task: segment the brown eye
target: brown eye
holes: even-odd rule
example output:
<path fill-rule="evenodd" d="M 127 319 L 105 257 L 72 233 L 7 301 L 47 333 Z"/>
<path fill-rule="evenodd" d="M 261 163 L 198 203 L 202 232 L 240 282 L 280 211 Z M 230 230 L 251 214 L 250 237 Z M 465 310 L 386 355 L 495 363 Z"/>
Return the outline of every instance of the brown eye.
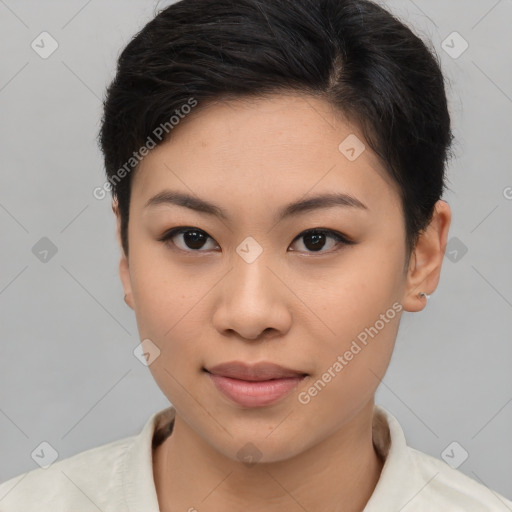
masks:
<path fill-rule="evenodd" d="M 158 240 L 167 244 L 171 244 L 184 251 L 201 252 L 200 249 L 203 249 L 208 239 L 213 240 L 207 233 L 199 229 L 191 227 L 172 228 L 162 236 Z M 178 241 L 174 241 L 175 238 Z"/>
<path fill-rule="evenodd" d="M 174 247 L 186 252 L 205 252 L 219 247 L 217 245 L 207 247 L 209 240 L 216 242 L 206 232 L 194 227 L 177 227 L 166 232 L 158 241 L 164 242 L 166 245 Z M 299 252 L 319 253 L 320 254 L 332 252 L 339 246 L 356 244 L 340 233 L 332 230 L 317 228 L 303 232 L 295 238 L 294 242 L 302 238 L 305 251 L 300 250 Z M 323 250 L 326 246 L 328 250 Z M 292 249 L 293 253 L 297 249 Z"/>
<path fill-rule="evenodd" d="M 323 253 L 330 252 L 331 249 L 340 245 L 352 245 L 355 243 L 339 233 L 331 230 L 323 229 L 312 229 L 304 232 L 297 236 L 295 240 L 304 239 L 303 245 L 308 250 L 305 252 L 312 252 Z M 334 240 L 334 243 L 328 243 L 329 239 Z M 322 251 L 327 245 L 328 250 Z"/>

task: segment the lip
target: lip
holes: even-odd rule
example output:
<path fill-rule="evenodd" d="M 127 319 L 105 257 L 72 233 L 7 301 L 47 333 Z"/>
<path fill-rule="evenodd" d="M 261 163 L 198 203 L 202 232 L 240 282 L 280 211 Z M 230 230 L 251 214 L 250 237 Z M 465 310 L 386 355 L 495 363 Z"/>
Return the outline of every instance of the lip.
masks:
<path fill-rule="evenodd" d="M 251 381 L 263 381 L 267 380 L 301 376 L 306 375 L 306 372 L 290 369 L 271 362 L 260 362 L 252 365 L 237 361 L 231 361 L 208 368 L 205 368 L 209 373 L 240 380 Z"/>
<path fill-rule="evenodd" d="M 204 369 L 208 374 L 218 390 L 234 402 L 243 407 L 262 407 L 272 404 L 288 395 L 308 374 L 304 372 L 283 367 L 274 363 L 262 362 L 252 365 L 236 361 L 232 361 Z"/>

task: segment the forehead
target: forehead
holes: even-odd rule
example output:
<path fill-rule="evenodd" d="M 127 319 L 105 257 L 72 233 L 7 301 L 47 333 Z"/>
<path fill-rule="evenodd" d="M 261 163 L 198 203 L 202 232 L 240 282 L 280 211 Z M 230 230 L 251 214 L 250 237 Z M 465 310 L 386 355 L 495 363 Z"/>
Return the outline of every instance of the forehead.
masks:
<path fill-rule="evenodd" d="M 398 203 L 398 188 L 366 141 L 358 125 L 344 118 L 325 101 L 315 97 L 297 94 L 224 101 L 210 104 L 193 112 L 174 128 L 170 139 L 149 152 L 139 165 L 132 184 L 132 193 L 145 200 L 165 187 L 177 188 L 201 196 L 215 194 L 227 201 L 234 200 L 229 191 L 283 202 L 278 199 L 336 190 L 351 194 L 368 203 L 391 203 L 396 207 Z"/>

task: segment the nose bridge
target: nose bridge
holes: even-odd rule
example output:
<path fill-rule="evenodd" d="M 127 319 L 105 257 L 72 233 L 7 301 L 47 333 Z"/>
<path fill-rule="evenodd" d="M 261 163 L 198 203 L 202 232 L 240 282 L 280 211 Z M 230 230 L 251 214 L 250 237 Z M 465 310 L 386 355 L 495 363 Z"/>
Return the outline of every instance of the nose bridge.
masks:
<path fill-rule="evenodd" d="M 274 265 L 271 252 L 266 250 L 252 237 L 247 237 L 236 247 L 236 251 L 233 255 L 231 270 L 226 277 L 227 280 L 222 288 L 222 296 L 215 314 L 216 327 L 220 332 L 235 331 L 241 336 L 247 339 L 256 339 L 265 331 L 272 330 L 279 331 L 282 335 L 289 327 L 290 315 L 287 311 L 285 298 L 283 294 L 282 285 L 271 270 Z"/>
<path fill-rule="evenodd" d="M 270 250 L 266 249 L 252 236 L 248 236 L 236 247 L 236 254 L 234 258 L 233 281 L 236 295 L 243 294 L 238 298 L 241 300 L 246 300 L 251 298 L 251 293 L 253 296 L 253 301 L 268 300 L 266 293 L 269 287 L 272 288 L 274 283 L 271 283 L 272 272 L 267 267 L 271 266 L 270 257 Z M 261 303 L 259 307 L 264 306 Z"/>

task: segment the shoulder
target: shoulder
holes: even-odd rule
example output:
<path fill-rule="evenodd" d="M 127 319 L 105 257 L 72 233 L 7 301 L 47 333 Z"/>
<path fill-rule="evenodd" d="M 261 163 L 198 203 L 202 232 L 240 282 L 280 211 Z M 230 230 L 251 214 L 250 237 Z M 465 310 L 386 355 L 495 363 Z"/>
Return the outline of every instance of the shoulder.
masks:
<path fill-rule="evenodd" d="M 409 512 L 512 512 L 512 502 L 508 499 L 440 459 L 409 446 L 399 422 L 391 413 L 381 406 L 376 405 L 373 423 L 373 437 L 374 445 L 384 461 L 382 472 L 374 492 L 367 505 L 364 512 L 382 512 L 383 510 Z"/>
<path fill-rule="evenodd" d="M 122 495 L 122 485 L 121 476 L 123 469 L 125 452 L 136 436 L 131 436 L 84 451 L 62 460 L 58 460 L 46 468 L 39 468 L 23 473 L 0 484 L 0 512 L 34 511 L 43 512 L 62 512 L 70 510 L 70 506 L 74 509 L 83 512 L 102 510 L 107 498 L 109 505 L 115 495 Z"/>
<path fill-rule="evenodd" d="M 424 483 L 424 487 L 420 490 L 421 501 L 429 505 L 425 510 L 433 508 L 438 511 L 463 512 L 512 512 L 512 502 L 503 496 L 451 466 L 442 460 L 408 446 L 410 459 L 415 471 Z"/>

